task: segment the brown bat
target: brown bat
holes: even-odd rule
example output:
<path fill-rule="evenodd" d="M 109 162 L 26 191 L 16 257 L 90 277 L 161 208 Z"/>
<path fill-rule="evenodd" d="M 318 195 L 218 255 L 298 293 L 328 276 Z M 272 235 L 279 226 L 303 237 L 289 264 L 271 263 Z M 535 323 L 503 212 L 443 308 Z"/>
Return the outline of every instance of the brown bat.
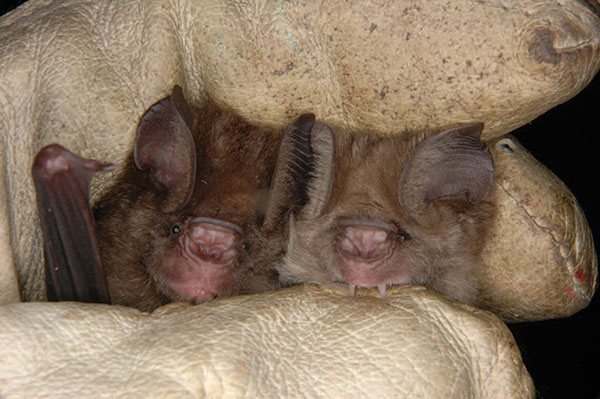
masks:
<path fill-rule="evenodd" d="M 308 204 L 291 220 L 286 260 L 279 268 L 282 285 L 306 282 L 319 284 L 338 283 L 347 284 L 353 296 L 357 287 L 377 287 L 383 296 L 390 285 L 423 285 L 468 304 L 476 303 L 478 285 L 475 274 L 480 262 L 479 256 L 486 231 L 491 223 L 494 207 L 486 198 L 493 182 L 494 169 L 490 152 L 479 138 L 484 124 L 476 123 L 451 129 L 428 138 L 421 135 L 401 135 L 386 138 L 367 133 L 335 135 L 327 126 L 317 122 L 323 132 L 327 131 L 330 137 L 313 148 L 315 168 L 308 183 Z"/>
<path fill-rule="evenodd" d="M 304 115 L 291 123 L 282 135 L 275 131 L 250 125 L 230 111 L 210 104 L 191 110 L 187 104 L 180 87 L 175 86 L 172 95 L 149 107 L 139 122 L 133 151 L 113 185 L 94 207 L 93 219 L 88 204 L 88 187 L 93 172 L 109 169 L 109 165 L 79 158 L 58 145 L 48 146 L 39 153 L 34 163 L 33 174 L 38 194 L 38 207 L 44 235 L 48 294 L 49 300 L 72 300 L 113 303 L 149 310 L 172 301 L 204 302 L 217 297 L 271 290 L 279 286 L 276 264 L 282 260 L 285 243 L 285 223 L 287 214 L 306 199 L 303 181 L 311 164 L 310 138 L 315 115 Z"/>

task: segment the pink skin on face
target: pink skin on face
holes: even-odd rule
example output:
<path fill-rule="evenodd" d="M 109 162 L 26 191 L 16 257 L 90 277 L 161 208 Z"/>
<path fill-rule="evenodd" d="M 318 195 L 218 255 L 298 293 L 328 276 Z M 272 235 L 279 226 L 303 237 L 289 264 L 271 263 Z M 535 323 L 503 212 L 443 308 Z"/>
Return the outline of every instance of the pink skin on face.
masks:
<path fill-rule="evenodd" d="M 189 301 L 196 303 L 208 301 L 216 297 L 219 293 L 227 290 L 233 282 L 235 265 L 238 253 L 237 246 L 241 230 L 236 226 L 222 221 L 197 218 L 184 224 L 183 231 L 178 241 L 177 256 L 173 256 L 166 268 L 167 272 L 165 277 L 169 280 L 169 285 L 174 292 Z"/>
<path fill-rule="evenodd" d="M 340 272 L 344 281 L 350 285 L 369 288 L 376 287 L 389 283 L 398 283 L 396 273 L 389 267 L 396 248 L 396 239 L 397 229 L 392 225 L 377 221 L 372 222 L 344 220 L 339 224 L 344 228 L 337 242 L 337 250 L 340 255 Z"/>

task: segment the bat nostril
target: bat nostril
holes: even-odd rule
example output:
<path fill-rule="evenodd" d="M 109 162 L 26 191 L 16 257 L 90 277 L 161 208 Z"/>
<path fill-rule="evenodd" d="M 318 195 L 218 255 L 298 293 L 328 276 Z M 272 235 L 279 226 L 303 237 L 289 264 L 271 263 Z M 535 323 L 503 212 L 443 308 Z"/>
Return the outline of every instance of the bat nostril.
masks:
<path fill-rule="evenodd" d="M 204 245 L 200 244 L 198 247 L 196 254 L 204 261 L 213 262 L 219 262 L 223 256 L 224 250 L 221 248 L 208 245 Z"/>
<path fill-rule="evenodd" d="M 340 243 L 340 247 L 343 253 L 352 256 L 357 257 L 361 256 L 360 248 L 357 247 L 351 239 L 346 236 L 342 239 Z"/>
<path fill-rule="evenodd" d="M 198 259 L 203 262 L 214 264 L 229 264 L 236 259 L 238 253 L 235 247 L 217 245 L 213 245 L 209 243 L 191 243 L 189 248 L 192 261 L 194 259 Z"/>
<path fill-rule="evenodd" d="M 221 248 L 215 247 L 211 249 L 210 248 L 208 255 L 210 259 L 216 262 L 221 262 L 224 254 L 224 250 Z"/>

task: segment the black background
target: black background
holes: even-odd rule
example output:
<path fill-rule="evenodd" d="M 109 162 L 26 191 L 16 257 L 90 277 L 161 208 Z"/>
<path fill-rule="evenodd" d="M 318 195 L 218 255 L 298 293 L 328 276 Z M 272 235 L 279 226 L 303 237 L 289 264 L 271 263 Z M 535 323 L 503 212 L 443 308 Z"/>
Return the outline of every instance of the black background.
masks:
<path fill-rule="evenodd" d="M 600 74 L 587 88 L 570 101 L 557 107 L 513 133 L 533 155 L 563 180 L 573 192 L 583 209 L 594 233 L 595 245 L 599 249 L 600 225 L 600 147 L 597 143 L 600 139 L 599 117 L 600 113 Z M 521 350 L 526 365 L 535 382 L 538 399 L 566 398 L 583 399 L 600 399 L 600 301 L 597 294 L 589 307 L 568 318 L 541 322 L 513 324 L 509 325 Z M 19 5 L 24 1 L 8 1 L 0 5 L 0 15 Z"/>

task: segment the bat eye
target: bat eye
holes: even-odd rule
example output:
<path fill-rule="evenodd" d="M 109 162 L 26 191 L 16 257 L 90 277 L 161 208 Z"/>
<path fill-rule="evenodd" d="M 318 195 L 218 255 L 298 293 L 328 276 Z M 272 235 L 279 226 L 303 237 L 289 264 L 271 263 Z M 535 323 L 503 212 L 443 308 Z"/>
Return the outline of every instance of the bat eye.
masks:
<path fill-rule="evenodd" d="M 244 242 L 241 246 L 242 250 L 247 251 L 249 251 L 251 246 L 250 245 L 248 242 Z"/>
<path fill-rule="evenodd" d="M 178 224 L 176 224 L 171 227 L 171 233 L 174 234 L 179 234 L 181 231 L 181 226 Z"/>
<path fill-rule="evenodd" d="M 405 232 L 399 232 L 397 235 L 400 240 L 402 241 L 406 241 L 410 239 L 411 238 L 409 234 Z"/>

